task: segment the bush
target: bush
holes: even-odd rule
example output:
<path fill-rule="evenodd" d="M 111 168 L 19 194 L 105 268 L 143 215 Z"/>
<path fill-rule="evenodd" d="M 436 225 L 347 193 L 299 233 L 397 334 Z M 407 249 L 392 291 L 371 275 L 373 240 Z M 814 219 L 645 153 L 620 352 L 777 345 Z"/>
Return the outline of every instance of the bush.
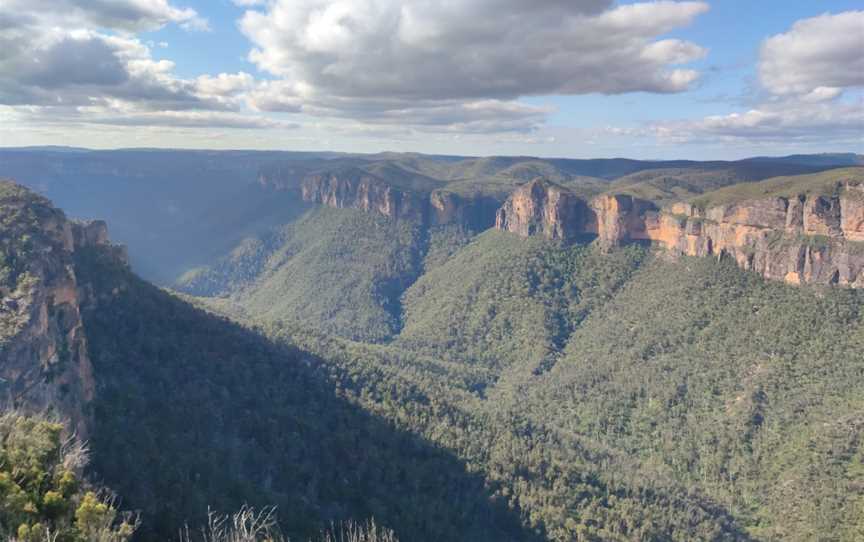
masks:
<path fill-rule="evenodd" d="M 14 542 L 124 542 L 130 539 L 137 525 L 137 519 L 119 513 L 112 496 L 107 491 L 90 487 L 81 477 L 88 458 L 86 447 L 74 437 L 64 438 L 62 424 L 12 411 L 0 414 L 0 538 Z"/>

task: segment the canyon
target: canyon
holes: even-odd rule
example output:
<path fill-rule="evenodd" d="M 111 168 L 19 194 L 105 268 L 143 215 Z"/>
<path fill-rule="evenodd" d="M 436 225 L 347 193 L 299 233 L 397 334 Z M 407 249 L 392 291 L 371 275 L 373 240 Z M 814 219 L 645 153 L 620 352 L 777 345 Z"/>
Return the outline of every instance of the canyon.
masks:
<path fill-rule="evenodd" d="M 141 247 L 133 241 L 131 267 L 122 248 L 111 243 L 104 221 L 72 221 L 44 197 L 0 181 L 0 394 L 23 411 L 60 417 L 91 444 L 94 480 L 107 484 L 143 517 L 141 540 L 166 540 L 185 523 L 198 525 L 209 506 L 228 511 L 254 499 L 288 512 L 280 518 L 295 540 L 346 515 L 379 518 L 409 540 L 534 540 L 567 540 L 586 528 L 636 525 L 620 538 L 735 539 L 793 539 L 808 540 L 821 517 L 838 540 L 861 522 L 842 507 L 859 492 L 860 372 L 864 169 L 840 170 L 724 185 L 706 173 L 649 170 L 637 183 L 543 175 L 523 178 L 401 175 L 374 167 L 283 168 L 281 180 L 240 175 L 236 198 L 201 215 L 165 196 L 164 200 L 202 232 L 175 244 L 191 251 L 193 239 L 237 237 L 242 243 L 208 272 L 221 287 L 177 295 L 134 277 Z M 752 498 L 760 501 L 759 519 L 717 506 L 722 501 L 744 510 Z M 522 530 L 522 516 L 508 514 L 522 505 L 536 522 Z M 163 215 L 147 216 L 139 230 L 150 234 Z M 785 287 L 782 282 L 841 287 Z M 477 465 L 477 476 L 465 477 L 467 464 Z M 105 216 L 98 210 L 69 216 Z M 115 199 L 99 203 L 116 212 Z M 112 236 L 125 240 L 112 222 Z"/>

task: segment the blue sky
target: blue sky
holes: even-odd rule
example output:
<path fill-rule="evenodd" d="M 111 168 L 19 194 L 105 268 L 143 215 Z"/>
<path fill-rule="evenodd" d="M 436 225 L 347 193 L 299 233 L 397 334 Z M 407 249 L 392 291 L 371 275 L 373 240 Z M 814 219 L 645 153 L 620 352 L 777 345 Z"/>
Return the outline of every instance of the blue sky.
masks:
<path fill-rule="evenodd" d="M 84 0 L 37 0 L 50 7 L 37 11 L 28 0 L 11 0 L 11 15 L 29 16 L 35 50 L 0 58 L 0 145 L 63 144 L 100 147 L 161 146 L 366 151 L 392 150 L 468 154 L 516 154 L 577 157 L 614 156 L 709 159 L 800 152 L 862 152 L 864 132 L 862 105 L 864 20 L 861 1 L 728 1 L 647 3 L 594 0 L 554 3 L 545 13 L 508 0 L 473 0 L 461 13 L 445 2 L 414 3 L 391 0 L 116 0 L 134 5 L 120 18 L 101 12 Z M 0 30 L 0 44 L 15 37 L 13 30 Z M 83 63 L 78 71 L 66 69 L 72 61 Z M 27 66 L 27 58 L 39 58 L 38 66 Z M 69 30 L 58 36 L 57 25 Z"/>

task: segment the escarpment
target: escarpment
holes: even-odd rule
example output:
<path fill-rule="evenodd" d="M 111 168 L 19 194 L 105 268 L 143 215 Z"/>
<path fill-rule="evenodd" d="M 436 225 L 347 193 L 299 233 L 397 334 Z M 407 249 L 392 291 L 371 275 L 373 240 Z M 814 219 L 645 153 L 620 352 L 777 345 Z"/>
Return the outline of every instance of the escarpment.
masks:
<path fill-rule="evenodd" d="M 265 171 L 259 174 L 258 183 L 266 187 L 281 191 L 295 190 L 304 201 L 340 209 L 350 208 L 383 215 L 394 220 L 409 220 L 432 226 L 455 224 L 466 226 L 479 231 L 492 227 L 496 211 L 501 204 L 501 200 L 490 196 L 465 196 L 446 190 L 431 187 L 407 188 L 356 167 L 347 167 L 324 171 L 310 171 L 300 166 Z"/>
<path fill-rule="evenodd" d="M 651 241 L 674 255 L 732 257 L 742 268 L 756 272 L 767 278 L 794 284 L 834 284 L 864 288 L 864 184 L 856 181 L 838 182 L 832 195 L 807 194 L 758 198 L 703 207 L 681 201 L 659 210 L 652 202 L 627 195 L 602 195 L 586 202 L 548 181 L 536 180 L 514 191 L 498 212 L 496 228 L 524 236 L 535 235 L 566 241 L 584 234 L 596 234 L 601 245 L 606 248 L 633 241 Z"/>
<path fill-rule="evenodd" d="M 336 208 L 354 208 L 369 212 L 377 212 L 393 219 L 405 219 L 422 220 L 425 212 L 423 198 L 411 192 L 397 189 L 384 181 L 357 168 L 342 171 L 312 174 L 303 178 L 300 187 L 303 200 Z"/>
<path fill-rule="evenodd" d="M 0 182 L 0 219 L 3 223 L 0 241 L 0 392 L 7 403 L 29 411 L 54 411 L 61 417 L 68 418 L 76 432 L 86 437 L 88 430 L 86 404 L 94 398 L 95 383 L 81 316 L 82 307 L 88 302 L 88 286 L 78 283 L 75 267 L 76 253 L 92 249 L 104 251 L 112 258 L 125 263 L 125 249 L 109 244 L 106 224 L 102 221 L 84 222 L 70 221 L 47 201 L 10 182 Z"/>
<path fill-rule="evenodd" d="M 794 197 L 775 197 L 716 206 L 705 209 L 684 203 L 675 204 L 660 216 L 656 237 L 666 248 L 676 253 L 700 256 L 731 256 L 742 268 L 759 273 L 769 279 L 782 280 L 794 284 L 836 284 L 854 287 L 864 287 L 864 244 L 861 239 L 864 222 L 864 192 L 861 185 L 843 184 L 834 195 L 802 195 Z"/>

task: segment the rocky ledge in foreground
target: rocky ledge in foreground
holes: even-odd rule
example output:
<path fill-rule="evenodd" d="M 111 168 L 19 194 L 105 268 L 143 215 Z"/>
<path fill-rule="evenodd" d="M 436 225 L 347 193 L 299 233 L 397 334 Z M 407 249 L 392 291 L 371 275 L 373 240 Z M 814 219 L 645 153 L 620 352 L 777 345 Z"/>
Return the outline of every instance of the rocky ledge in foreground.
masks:
<path fill-rule="evenodd" d="M 9 181 L 0 181 L 0 313 L 0 393 L 7 404 L 33 412 L 52 410 L 69 421 L 79 435 L 86 438 L 88 431 L 85 406 L 93 397 L 95 386 L 81 315 L 82 308 L 89 296 L 90 286 L 79 283 L 75 270 L 76 254 L 83 250 L 98 250 L 126 265 L 125 248 L 109 243 L 106 223 L 100 221 L 76 222 L 69 219 L 45 199 Z"/>

